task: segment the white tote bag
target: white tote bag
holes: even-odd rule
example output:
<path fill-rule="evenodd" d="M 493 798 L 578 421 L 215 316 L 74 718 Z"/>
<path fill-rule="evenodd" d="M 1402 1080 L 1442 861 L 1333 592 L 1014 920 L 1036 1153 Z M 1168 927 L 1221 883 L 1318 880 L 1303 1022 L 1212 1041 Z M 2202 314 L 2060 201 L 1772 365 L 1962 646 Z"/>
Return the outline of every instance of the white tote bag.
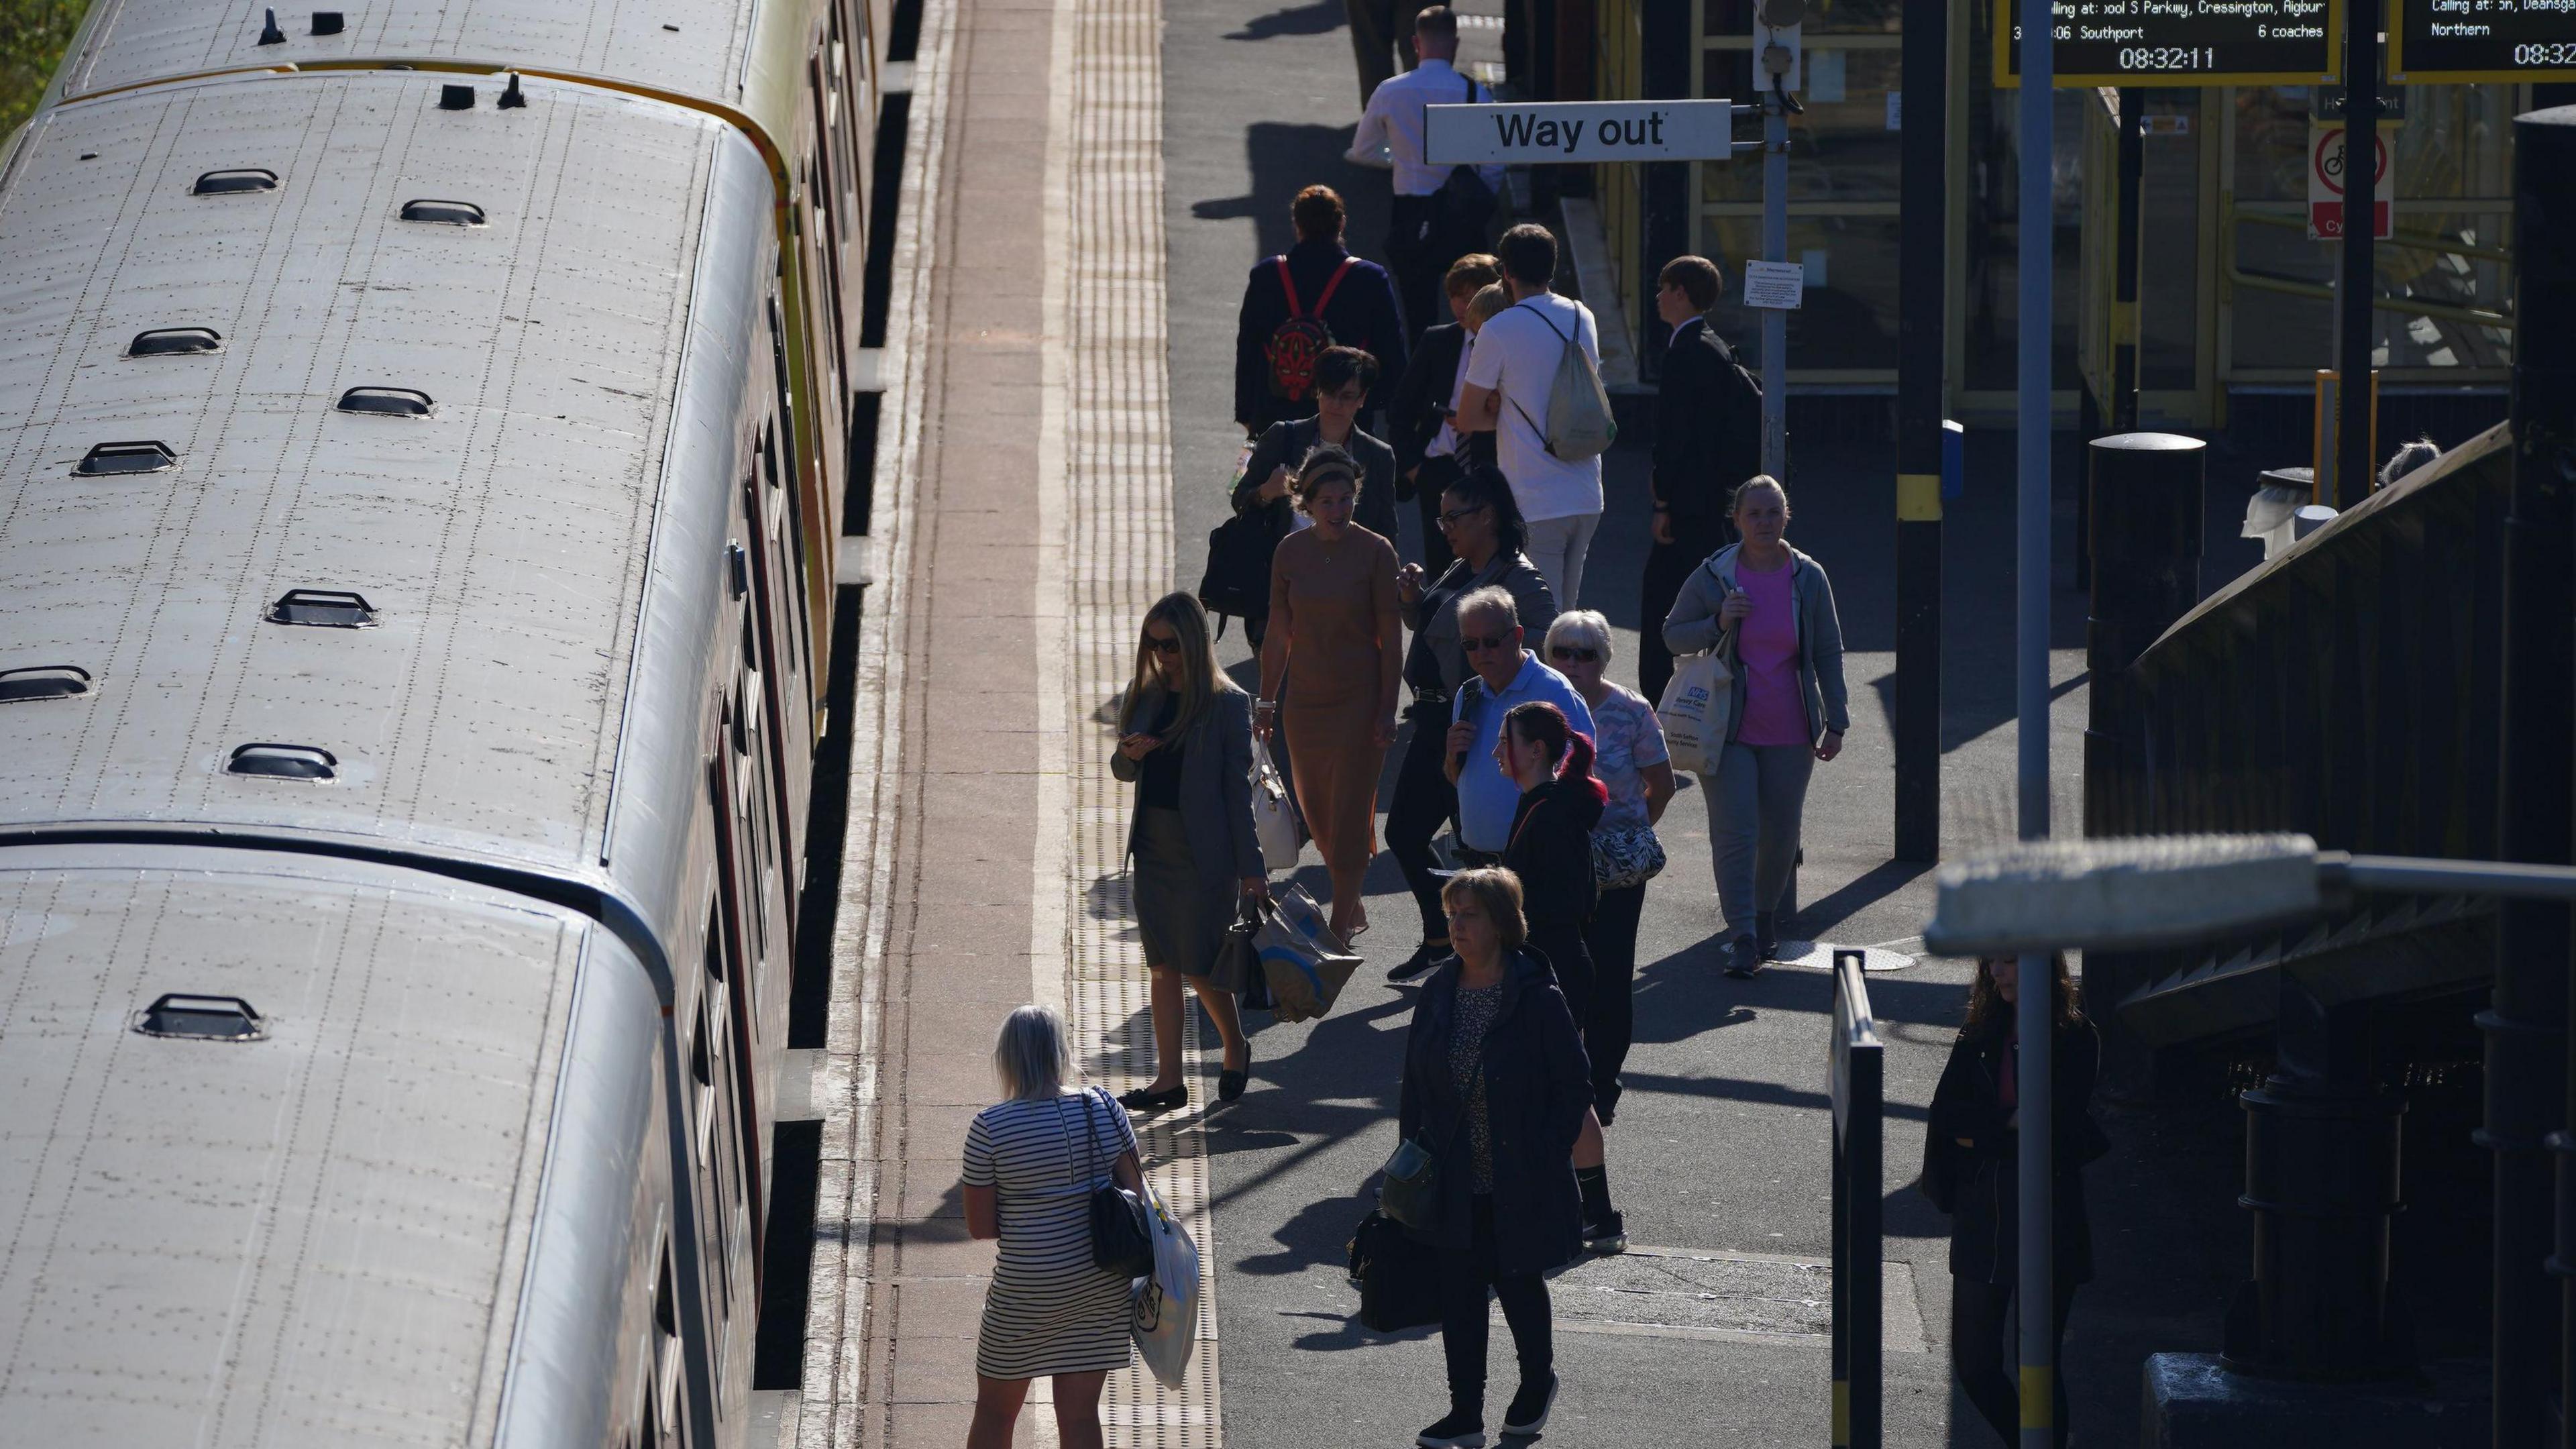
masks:
<path fill-rule="evenodd" d="M 1131 1303 L 1131 1336 L 1143 1361 L 1158 1381 L 1168 1388 L 1180 1388 L 1194 1345 L 1200 1304 L 1200 1259 L 1198 1246 L 1148 1182 L 1145 1197 L 1155 1256 L 1154 1274 L 1138 1281 Z"/>
<path fill-rule="evenodd" d="M 1674 771 L 1705 775 L 1715 769 L 1731 723 L 1734 638 L 1731 632 L 1722 635 L 1714 649 L 1680 660 L 1656 710 Z"/>
<path fill-rule="evenodd" d="M 1301 830 L 1290 793 L 1266 747 L 1256 743 L 1251 785 L 1256 836 L 1266 870 L 1273 873 L 1294 869 L 1298 860 Z"/>

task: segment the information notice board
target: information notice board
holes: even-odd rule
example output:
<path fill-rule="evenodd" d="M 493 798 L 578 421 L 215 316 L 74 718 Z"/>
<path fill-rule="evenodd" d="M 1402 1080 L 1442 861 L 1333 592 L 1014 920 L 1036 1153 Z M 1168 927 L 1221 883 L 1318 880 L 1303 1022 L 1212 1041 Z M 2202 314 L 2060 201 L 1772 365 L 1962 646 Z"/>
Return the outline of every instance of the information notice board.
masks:
<path fill-rule="evenodd" d="M 2062 88 L 2103 86 L 2178 87 L 2245 84 L 2312 84 L 2340 77 L 2342 0 L 2059 0 L 2055 5 L 2054 85 Z M 2022 15 L 2040 8 L 2023 0 L 1998 0 L 2003 23 L 1995 25 L 1995 75 L 1998 86 L 2018 86 Z M 2555 5 L 2563 0 L 2521 0 Z"/>
<path fill-rule="evenodd" d="M 2576 79 L 2576 0 L 2389 0 L 2390 78 L 2398 83 L 2497 82 L 2541 82 Z"/>

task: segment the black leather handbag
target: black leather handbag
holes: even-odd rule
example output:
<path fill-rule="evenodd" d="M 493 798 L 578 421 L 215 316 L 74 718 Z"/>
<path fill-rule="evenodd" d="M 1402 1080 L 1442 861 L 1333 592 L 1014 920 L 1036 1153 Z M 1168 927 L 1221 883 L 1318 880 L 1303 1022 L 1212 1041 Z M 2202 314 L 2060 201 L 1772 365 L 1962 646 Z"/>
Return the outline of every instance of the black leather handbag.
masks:
<path fill-rule="evenodd" d="M 1130 1279 L 1150 1276 L 1156 1267 L 1149 1212 L 1140 1196 L 1119 1187 L 1113 1178 L 1094 1189 L 1087 1204 L 1094 1266 Z M 1086 1136 L 1090 1149 L 1087 1162 L 1093 1168 L 1088 1180 L 1098 1180 L 1099 1146 L 1093 1112 L 1094 1097 L 1101 1089 L 1094 1088 L 1083 1091 Z"/>
<path fill-rule="evenodd" d="M 1436 1250 L 1413 1237 L 1400 1225 L 1377 1211 L 1360 1221 L 1348 1245 L 1348 1277 L 1360 1287 L 1359 1322 L 1369 1330 L 1386 1334 L 1441 1321 L 1440 1271 Z"/>

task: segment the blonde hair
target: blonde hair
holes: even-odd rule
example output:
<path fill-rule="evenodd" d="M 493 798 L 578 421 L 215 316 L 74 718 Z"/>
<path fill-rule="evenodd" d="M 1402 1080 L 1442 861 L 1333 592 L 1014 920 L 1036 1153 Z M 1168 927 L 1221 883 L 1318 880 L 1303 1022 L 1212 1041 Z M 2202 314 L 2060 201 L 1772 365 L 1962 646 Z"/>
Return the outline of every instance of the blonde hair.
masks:
<path fill-rule="evenodd" d="M 1784 486 L 1779 480 L 1769 474 L 1756 474 L 1737 486 L 1729 496 L 1726 516 L 1731 520 L 1739 513 L 1747 496 L 1757 490 L 1766 489 L 1776 492 L 1780 498 L 1784 514 L 1790 512 L 1789 499 Z"/>
<path fill-rule="evenodd" d="M 1051 1099 L 1080 1078 L 1064 1020 L 1052 1007 L 1032 1004 L 1015 1007 L 998 1030 L 992 1059 L 1004 1096 L 1010 1099 Z"/>
<path fill-rule="evenodd" d="M 1509 293 L 1500 282 L 1485 285 L 1470 300 L 1467 310 L 1469 316 L 1481 325 L 1512 305 Z"/>
<path fill-rule="evenodd" d="M 1193 595 L 1177 590 L 1163 597 L 1150 609 L 1140 627 L 1134 671 L 1119 707 L 1116 727 L 1121 736 L 1135 731 L 1145 701 L 1158 697 L 1168 689 L 1154 670 L 1152 648 L 1145 642 L 1144 627 L 1160 620 L 1172 629 L 1181 646 L 1176 658 L 1179 668 L 1178 707 L 1168 733 L 1176 737 L 1193 725 L 1218 693 L 1240 690 L 1218 664 L 1206 611 Z"/>
<path fill-rule="evenodd" d="M 1470 901 L 1480 908 L 1494 927 L 1506 953 L 1520 950 L 1527 938 L 1521 881 L 1512 870 L 1496 867 L 1465 869 L 1450 877 L 1440 891 L 1444 911 Z"/>
<path fill-rule="evenodd" d="M 1609 623 L 1602 613 L 1590 610 L 1572 610 L 1558 614 L 1547 630 L 1542 646 L 1543 652 L 1550 652 L 1562 642 L 1577 647 L 1589 647 L 1598 650 L 1604 665 L 1612 658 L 1612 638 Z"/>

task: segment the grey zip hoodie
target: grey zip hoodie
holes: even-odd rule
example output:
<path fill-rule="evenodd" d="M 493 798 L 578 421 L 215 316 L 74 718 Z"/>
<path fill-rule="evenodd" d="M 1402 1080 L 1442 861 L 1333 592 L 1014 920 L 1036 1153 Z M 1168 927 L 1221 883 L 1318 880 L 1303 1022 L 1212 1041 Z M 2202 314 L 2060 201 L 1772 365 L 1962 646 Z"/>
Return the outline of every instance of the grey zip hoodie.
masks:
<path fill-rule="evenodd" d="M 1802 701 L 1812 740 L 1827 732 L 1848 732 L 1849 716 L 1842 667 L 1843 642 L 1829 578 L 1816 561 L 1791 546 L 1792 594 L 1795 606 Z M 1681 590 L 1661 628 L 1666 645 L 1678 658 L 1714 648 L 1721 634 L 1717 613 L 1727 593 L 1737 586 L 1736 564 L 1741 544 L 1724 547 L 1695 570 Z M 1728 738 L 1731 743 L 1745 715 L 1747 678 L 1740 668 L 1734 675 L 1733 702 Z"/>

